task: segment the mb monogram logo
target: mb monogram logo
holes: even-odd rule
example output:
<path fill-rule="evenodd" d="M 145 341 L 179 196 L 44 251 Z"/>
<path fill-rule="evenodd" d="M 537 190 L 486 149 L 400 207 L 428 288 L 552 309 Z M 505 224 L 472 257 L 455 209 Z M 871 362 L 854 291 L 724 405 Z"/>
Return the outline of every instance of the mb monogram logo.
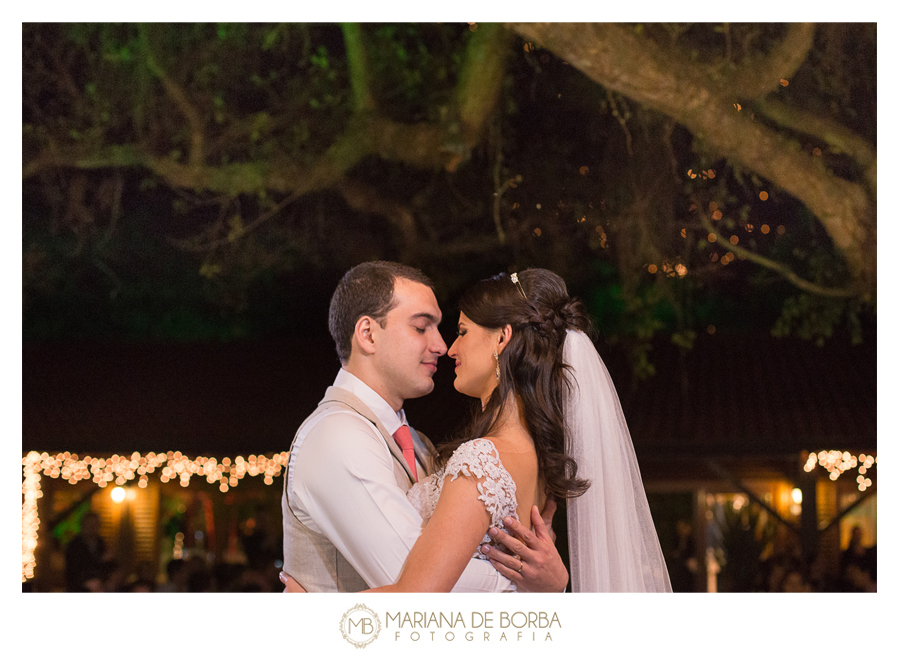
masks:
<path fill-rule="evenodd" d="M 375 640 L 381 629 L 381 623 L 378 615 L 364 604 L 357 604 L 343 615 L 340 624 L 341 633 L 346 640 L 358 648 L 363 648 Z"/>

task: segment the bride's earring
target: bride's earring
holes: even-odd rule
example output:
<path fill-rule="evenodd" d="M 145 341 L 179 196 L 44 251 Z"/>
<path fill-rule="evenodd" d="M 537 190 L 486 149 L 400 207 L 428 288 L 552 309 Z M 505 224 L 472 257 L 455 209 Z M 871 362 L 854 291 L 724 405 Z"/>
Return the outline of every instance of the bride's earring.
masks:
<path fill-rule="evenodd" d="M 496 376 L 498 383 L 500 380 L 500 375 L 499 356 L 496 350 L 495 350 L 493 354 L 494 359 L 495 357 L 496 367 L 495 365 L 496 371 Z"/>

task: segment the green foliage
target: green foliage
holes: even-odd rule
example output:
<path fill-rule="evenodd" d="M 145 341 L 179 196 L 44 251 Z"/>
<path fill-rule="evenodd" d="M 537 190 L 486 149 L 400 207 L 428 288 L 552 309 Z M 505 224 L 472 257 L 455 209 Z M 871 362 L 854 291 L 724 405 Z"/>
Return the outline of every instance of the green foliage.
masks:
<path fill-rule="evenodd" d="M 469 34 L 460 24 L 408 24 L 381 24 L 377 26 L 364 26 L 369 46 L 369 62 L 377 88 L 377 94 L 384 108 L 392 115 L 410 120 L 435 117 L 435 108 L 445 105 L 449 102 Z"/>
<path fill-rule="evenodd" d="M 65 548 L 71 540 L 81 532 L 82 522 L 85 515 L 91 511 L 91 504 L 90 499 L 84 501 L 66 517 L 62 519 L 51 528 L 51 532 L 54 538 L 59 542 L 61 547 Z"/>
<path fill-rule="evenodd" d="M 728 502 L 721 509 L 715 520 L 721 533 L 724 562 L 719 578 L 722 591 L 739 592 L 762 591 L 762 561 L 764 553 L 775 537 L 777 528 L 776 523 L 764 509 L 752 502 L 744 505 L 738 511 Z"/>
<path fill-rule="evenodd" d="M 856 299 L 832 298 L 802 292 L 786 299 L 780 316 L 772 329 L 772 335 L 778 337 L 795 335 L 805 340 L 815 341 L 820 347 L 842 327 L 846 329 L 852 344 L 858 344 L 862 342 L 861 316 L 865 309 L 864 304 Z"/>
<path fill-rule="evenodd" d="M 689 351 L 692 349 L 697 336 L 697 332 L 689 329 L 679 332 L 673 333 L 670 341 L 684 351 Z"/>
<path fill-rule="evenodd" d="M 665 328 L 672 329 L 671 307 L 662 297 L 659 288 L 655 286 L 644 287 L 635 296 L 625 297 L 621 285 L 613 284 L 602 287 L 594 287 L 588 302 L 588 310 L 597 321 L 598 332 L 611 344 L 623 342 L 631 363 L 634 382 L 641 381 L 653 376 L 657 372 L 651 358 L 653 340 L 657 333 Z M 688 331 L 673 335 L 673 342 L 693 341 L 690 336 L 693 332 Z"/>
<path fill-rule="evenodd" d="M 327 48 L 323 45 L 317 48 L 316 52 L 310 55 L 310 63 L 314 66 L 326 71 L 329 69 L 329 60 Z"/>

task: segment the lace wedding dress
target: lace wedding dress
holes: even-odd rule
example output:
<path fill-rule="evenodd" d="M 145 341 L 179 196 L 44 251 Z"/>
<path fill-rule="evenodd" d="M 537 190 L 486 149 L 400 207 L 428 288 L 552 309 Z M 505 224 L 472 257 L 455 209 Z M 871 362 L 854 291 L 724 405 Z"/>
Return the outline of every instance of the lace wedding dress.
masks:
<path fill-rule="evenodd" d="M 456 450 L 443 468 L 413 485 L 408 491 L 407 498 L 420 514 L 426 524 L 431 517 L 441 493 L 445 478 L 449 475 L 452 481 L 461 475 L 474 477 L 479 480 L 478 484 L 479 498 L 484 504 L 491 517 L 491 526 L 502 530 L 504 517 L 510 516 L 518 520 L 516 496 L 516 484 L 502 463 L 495 445 L 489 439 L 479 438 L 464 443 Z M 486 533 L 481 543 L 488 543 L 505 551 L 505 547 L 494 542 Z M 477 548 L 473 556 L 483 560 L 488 558 Z"/>

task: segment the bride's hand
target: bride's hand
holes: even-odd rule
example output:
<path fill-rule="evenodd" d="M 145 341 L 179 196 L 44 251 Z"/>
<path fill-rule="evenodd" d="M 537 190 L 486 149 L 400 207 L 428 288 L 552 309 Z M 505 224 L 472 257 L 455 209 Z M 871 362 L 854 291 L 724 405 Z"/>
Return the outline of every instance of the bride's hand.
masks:
<path fill-rule="evenodd" d="M 482 545 L 482 552 L 489 556 L 490 561 L 500 573 L 516 584 L 518 591 L 543 592 L 562 592 L 568 582 L 569 576 L 537 507 L 533 506 L 531 517 L 534 533 L 514 519 L 507 517 L 504 521 L 504 526 L 509 534 L 493 528 L 488 532 L 493 538 L 507 548 L 514 555 L 509 555 L 486 545 Z"/>
<path fill-rule="evenodd" d="M 286 586 L 282 593 L 307 593 L 307 591 L 289 575 L 282 570 L 279 575 L 279 580 Z"/>

